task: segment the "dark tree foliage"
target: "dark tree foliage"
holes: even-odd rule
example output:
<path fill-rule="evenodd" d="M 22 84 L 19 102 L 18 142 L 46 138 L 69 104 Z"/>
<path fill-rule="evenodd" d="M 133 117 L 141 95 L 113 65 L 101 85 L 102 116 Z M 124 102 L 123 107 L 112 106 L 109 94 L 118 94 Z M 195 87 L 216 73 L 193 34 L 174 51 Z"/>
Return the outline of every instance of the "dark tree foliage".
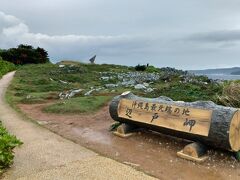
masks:
<path fill-rule="evenodd" d="M 13 63 L 17 65 L 30 64 L 36 64 L 45 63 L 49 62 L 48 54 L 47 51 L 42 48 L 38 47 L 36 48 L 32 47 L 34 46 L 21 44 L 16 48 L 11 48 L 7 50 L 1 50 L 0 52 L 0 56 L 6 61 L 12 62 Z"/>
<path fill-rule="evenodd" d="M 145 71 L 147 68 L 147 66 L 138 64 L 139 65 L 135 66 L 135 70 L 138 71 Z"/>

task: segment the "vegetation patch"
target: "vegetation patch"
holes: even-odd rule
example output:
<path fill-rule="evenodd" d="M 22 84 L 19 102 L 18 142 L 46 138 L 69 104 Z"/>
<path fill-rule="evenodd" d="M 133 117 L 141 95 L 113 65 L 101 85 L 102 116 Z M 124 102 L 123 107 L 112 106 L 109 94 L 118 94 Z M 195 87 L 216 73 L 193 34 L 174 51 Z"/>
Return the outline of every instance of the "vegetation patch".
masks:
<path fill-rule="evenodd" d="M 16 69 L 15 65 L 9 62 L 5 61 L 2 60 L 0 56 L 0 78 L 7 73 Z"/>
<path fill-rule="evenodd" d="M 189 74 L 185 71 L 179 70 L 172 68 L 156 68 L 152 66 L 148 66 L 144 72 L 135 70 L 134 67 L 106 64 L 87 64 L 76 62 L 64 61 L 57 64 L 46 63 L 42 64 L 26 65 L 19 67 L 11 84 L 8 89 L 7 98 L 11 105 L 16 108 L 16 104 L 23 103 L 30 104 L 47 102 L 49 100 L 55 100 L 56 104 L 46 108 L 44 112 L 65 113 L 78 113 L 94 111 L 96 109 L 108 101 L 114 96 L 118 95 L 125 91 L 130 91 L 139 96 L 152 98 L 162 96 L 167 96 L 174 100 L 190 102 L 201 100 L 212 101 L 218 104 L 227 106 L 240 107 L 238 93 L 239 85 L 240 83 L 236 81 L 234 85 L 228 82 L 219 82 L 209 79 L 205 76 L 196 76 Z M 73 90 L 81 90 L 76 94 L 68 98 L 62 98 L 65 100 L 60 100 L 61 95 Z"/>
<path fill-rule="evenodd" d="M 64 101 L 53 104 L 44 108 L 44 111 L 50 113 L 89 113 L 94 112 L 97 110 L 98 110 L 109 102 L 112 97 L 110 96 L 92 96 L 88 97 L 78 97 Z"/>
<path fill-rule="evenodd" d="M 219 103 L 225 105 L 225 106 L 236 107 L 240 108 L 240 82 L 238 81 L 229 81 L 231 82 L 226 82 L 223 87 L 222 93 L 218 98 Z"/>
<path fill-rule="evenodd" d="M 4 169 L 10 167 L 10 166 L 13 162 L 14 157 L 14 153 L 13 149 L 16 147 L 21 145 L 22 143 L 21 141 L 14 136 L 9 134 L 6 129 L 5 127 L 4 129 L 2 122 L 0 122 L 0 173 L 2 173 Z"/>
<path fill-rule="evenodd" d="M 179 100 L 189 102 L 201 100 L 217 102 L 217 95 L 221 93 L 222 92 L 222 88 L 221 85 L 213 84 L 203 84 L 199 85 L 189 83 L 185 84 L 177 82 L 170 85 L 165 85 L 159 86 L 154 95 L 152 96 L 156 96 L 156 94 L 162 94 L 160 95 L 169 97 L 174 100 L 177 101 Z"/>
<path fill-rule="evenodd" d="M 47 51 L 42 48 L 39 47 L 35 48 L 30 45 L 26 45 L 22 44 L 17 47 L 18 48 L 13 48 L 2 50 L 0 48 L 0 56 L 5 60 L 13 63 L 17 65 L 30 64 L 34 64 L 45 63 L 49 62 L 48 54 Z"/>

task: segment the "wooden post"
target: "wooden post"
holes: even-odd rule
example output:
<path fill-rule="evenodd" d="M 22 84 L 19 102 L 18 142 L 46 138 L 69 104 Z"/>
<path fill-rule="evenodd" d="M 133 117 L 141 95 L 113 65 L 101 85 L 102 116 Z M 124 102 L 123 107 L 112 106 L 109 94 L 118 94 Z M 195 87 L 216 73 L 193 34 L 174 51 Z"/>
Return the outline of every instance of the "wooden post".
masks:
<path fill-rule="evenodd" d="M 134 135 L 135 131 L 136 131 L 137 127 L 133 125 L 122 123 L 124 124 L 122 124 L 118 127 L 116 131 L 115 131 L 112 133 L 120 137 L 125 137 L 123 138 L 128 137 L 129 137 L 133 135 Z"/>
<path fill-rule="evenodd" d="M 123 123 L 136 125 L 140 127 L 146 128 L 163 133 L 197 142 L 200 142 L 205 145 L 232 151 L 236 152 L 240 150 L 240 113 L 239 109 L 216 105 L 215 103 L 207 101 L 199 101 L 190 103 L 186 102 L 176 102 L 164 97 L 149 99 L 151 98 L 144 98 L 136 96 L 130 92 L 126 92 L 119 96 L 116 96 L 112 101 L 109 107 L 109 111 L 112 118 L 116 121 Z"/>
<path fill-rule="evenodd" d="M 195 161 L 201 163 L 199 162 L 204 162 L 208 157 L 207 155 L 206 157 L 207 150 L 206 146 L 201 143 L 194 142 L 194 143 L 189 144 L 184 147 L 183 150 L 182 150 L 178 152 L 177 153 L 178 156 L 185 159 Z"/>

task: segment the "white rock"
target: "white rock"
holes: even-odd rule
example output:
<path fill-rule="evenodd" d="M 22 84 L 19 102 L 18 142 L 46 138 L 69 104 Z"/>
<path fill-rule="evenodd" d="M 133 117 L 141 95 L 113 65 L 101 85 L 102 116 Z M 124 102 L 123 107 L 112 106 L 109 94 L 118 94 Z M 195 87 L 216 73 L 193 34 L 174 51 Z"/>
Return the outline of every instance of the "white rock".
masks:
<path fill-rule="evenodd" d="M 74 96 L 84 90 L 80 89 L 76 89 L 78 90 L 71 90 L 68 96 L 68 98 L 70 98 Z"/>
<path fill-rule="evenodd" d="M 150 93 L 154 91 L 154 89 L 152 88 L 147 88 L 145 91 L 145 92 Z"/>
<path fill-rule="evenodd" d="M 60 68 L 65 67 L 65 65 L 60 64 L 59 66 Z"/>
<path fill-rule="evenodd" d="M 125 80 L 121 83 L 119 83 L 123 86 L 134 86 L 135 82 L 135 80 Z"/>
<path fill-rule="evenodd" d="M 101 77 L 100 80 L 107 81 L 111 78 L 109 77 Z"/>
<path fill-rule="evenodd" d="M 139 90 L 143 89 L 147 89 L 146 88 L 143 84 L 138 84 L 134 86 L 135 89 L 139 89 Z"/>
<path fill-rule="evenodd" d="M 95 89 L 96 92 L 97 90 L 97 92 L 103 89 L 103 88 L 100 87 L 100 88 Z"/>
<path fill-rule="evenodd" d="M 84 94 L 86 96 L 92 95 L 91 94 L 92 92 L 96 90 L 94 89 L 93 89 L 89 91 Z"/>
<path fill-rule="evenodd" d="M 63 84 L 68 84 L 68 82 L 60 80 L 58 81 Z"/>
<path fill-rule="evenodd" d="M 149 84 L 144 82 L 143 84 L 145 87 L 149 87 Z"/>
<path fill-rule="evenodd" d="M 105 84 L 105 87 L 108 88 L 114 88 L 119 86 L 116 84 Z"/>

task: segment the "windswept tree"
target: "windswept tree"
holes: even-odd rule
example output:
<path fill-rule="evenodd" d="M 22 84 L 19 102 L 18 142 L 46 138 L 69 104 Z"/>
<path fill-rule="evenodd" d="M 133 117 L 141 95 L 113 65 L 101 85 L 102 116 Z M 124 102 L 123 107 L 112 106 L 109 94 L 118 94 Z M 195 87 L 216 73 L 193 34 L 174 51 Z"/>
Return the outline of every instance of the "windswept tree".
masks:
<path fill-rule="evenodd" d="M 5 60 L 13 63 L 18 65 L 29 64 L 34 64 L 45 63 L 49 62 L 48 54 L 47 51 L 42 48 L 38 47 L 36 49 L 32 46 L 30 45 L 26 45 L 22 44 L 15 48 L 11 48 L 7 50 L 1 50 L 0 52 L 0 56 Z"/>

